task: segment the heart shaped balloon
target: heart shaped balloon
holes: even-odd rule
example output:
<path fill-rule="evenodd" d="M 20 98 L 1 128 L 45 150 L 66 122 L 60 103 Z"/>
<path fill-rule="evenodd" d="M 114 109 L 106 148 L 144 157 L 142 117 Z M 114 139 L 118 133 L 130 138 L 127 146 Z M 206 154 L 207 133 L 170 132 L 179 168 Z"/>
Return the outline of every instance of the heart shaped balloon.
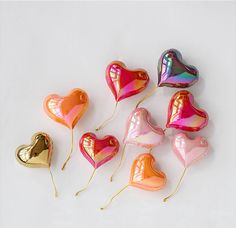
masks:
<path fill-rule="evenodd" d="M 71 129 L 73 129 L 76 124 L 85 112 L 87 109 L 89 101 L 88 96 L 86 92 L 82 90 L 77 88 L 78 89 L 73 89 L 68 96 L 63 97 L 54 94 L 47 96 L 44 102 L 44 109 L 48 116 L 54 120 L 62 124 Z"/>
<path fill-rule="evenodd" d="M 134 161 L 131 169 L 130 180 L 129 184 L 132 186 L 146 190 L 152 191 L 156 191 L 159 190 L 165 186 L 166 182 L 166 176 L 163 172 L 159 170 L 154 168 L 155 159 L 150 153 L 146 153 L 138 156 Z"/>
<path fill-rule="evenodd" d="M 119 149 L 119 143 L 117 139 L 113 136 L 109 135 L 106 136 L 101 139 L 98 139 L 94 133 L 89 132 L 84 134 L 81 138 L 79 143 L 80 149 L 80 150 L 83 155 L 91 164 L 95 169 L 99 168 L 102 165 L 110 160 L 118 153 Z"/>
<path fill-rule="evenodd" d="M 169 49 L 162 54 L 159 60 L 158 67 L 158 86 L 160 87 L 165 86 L 169 87 L 182 88 L 188 87 L 192 85 L 198 81 L 198 72 L 196 68 L 192 66 L 187 65 L 183 62 L 181 53 L 178 50 L 174 49 Z"/>
<path fill-rule="evenodd" d="M 134 144 L 139 146 L 144 147 L 149 149 L 159 145 L 163 140 L 165 134 L 163 129 L 151 123 L 151 116 L 147 109 L 143 108 L 136 108 L 131 114 L 128 119 L 126 127 L 126 131 L 124 139 L 124 143 L 127 144 Z"/>
<path fill-rule="evenodd" d="M 175 93 L 172 97 L 169 104 L 167 122 L 166 127 L 169 128 L 174 128 L 192 132 L 201 130 L 203 128 L 208 125 L 208 114 L 203 110 L 194 106 L 194 97 L 189 91 L 183 90 Z"/>
<path fill-rule="evenodd" d="M 197 137 L 194 139 L 190 139 L 186 134 L 182 133 L 179 133 L 174 136 L 172 143 L 172 148 L 174 152 L 184 166 L 184 167 L 188 167 L 193 163 L 199 160 L 205 156 L 206 156 L 209 150 L 209 146 L 206 138 L 202 137 Z"/>
<path fill-rule="evenodd" d="M 149 78 L 148 74 L 145 70 L 141 69 L 131 70 L 128 69 L 123 62 L 117 61 L 113 61 L 107 66 L 106 73 L 106 81 L 114 96 L 116 101 L 118 102 L 124 99 L 137 94 L 144 90 L 148 84 L 149 80 Z"/>
<path fill-rule="evenodd" d="M 16 158 L 19 163 L 27 167 L 36 168 L 46 168 L 50 167 L 51 160 L 52 154 L 53 143 L 49 136 L 45 133 L 41 132 L 38 132 L 32 136 L 31 143 L 30 145 L 23 145 L 19 146 L 16 150 Z"/>

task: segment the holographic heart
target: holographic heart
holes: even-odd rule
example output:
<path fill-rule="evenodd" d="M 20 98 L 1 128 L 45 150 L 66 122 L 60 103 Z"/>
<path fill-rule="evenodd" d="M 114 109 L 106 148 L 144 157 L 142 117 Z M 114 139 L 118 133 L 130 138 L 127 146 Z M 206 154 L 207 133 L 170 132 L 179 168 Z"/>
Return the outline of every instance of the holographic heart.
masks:
<path fill-rule="evenodd" d="M 131 171 L 129 184 L 132 186 L 146 190 L 152 191 L 156 191 L 159 190 L 165 186 L 166 182 L 166 175 L 161 171 L 154 168 L 155 159 L 150 153 L 146 153 L 140 155 L 134 160 Z"/>
<path fill-rule="evenodd" d="M 162 87 L 163 86 L 179 88 L 184 88 L 188 87 L 192 85 L 198 81 L 198 72 L 196 68 L 192 66 L 187 65 L 183 62 L 181 53 L 178 50 L 174 49 L 169 49 L 162 54 L 159 60 L 158 67 L 158 86 Z"/>
<path fill-rule="evenodd" d="M 194 104 L 194 97 L 189 91 L 183 90 L 175 93 L 172 97 L 170 101 L 168 111 L 168 115 L 166 127 L 169 128 L 174 128 L 192 132 L 201 130 L 203 128 L 208 125 L 208 114 L 203 110 L 195 107 Z"/>
<path fill-rule="evenodd" d="M 172 143 L 172 148 L 174 152 L 184 166 L 184 167 L 188 167 L 189 166 L 193 163 L 199 160 L 205 156 L 206 156 L 209 150 L 207 139 L 203 137 L 197 137 L 194 139 L 190 139 L 186 134 L 182 133 L 179 133 L 174 136 Z"/>
<path fill-rule="evenodd" d="M 151 123 L 151 116 L 147 109 L 143 108 L 136 108 L 131 114 L 127 122 L 126 129 L 126 131 L 124 139 L 124 143 L 127 144 L 134 144 L 139 146 L 144 147 L 149 149 L 159 145 L 163 140 L 164 138 L 164 130 L 161 128 Z"/>
<path fill-rule="evenodd" d="M 80 149 L 80 150 L 83 155 L 91 164 L 95 169 L 99 168 L 102 165 L 110 160 L 118 153 L 119 149 L 119 143 L 117 139 L 114 136 L 108 135 L 101 139 L 98 139 L 94 133 L 89 132 L 84 134 L 81 138 L 79 143 Z"/>
<path fill-rule="evenodd" d="M 106 73 L 106 79 L 107 83 L 113 94 L 117 102 L 118 102 L 124 99 L 137 94 L 144 90 L 148 84 L 149 80 L 149 78 L 148 73 L 144 70 L 142 69 L 130 70 L 126 68 L 125 64 L 119 61 L 113 61 L 107 66 Z"/>
<path fill-rule="evenodd" d="M 71 129 L 73 129 L 76 124 L 85 112 L 87 109 L 89 100 L 87 95 L 86 92 L 80 89 L 73 89 L 68 96 L 63 97 L 54 94 L 47 96 L 44 102 L 44 109 L 48 116 L 54 120 L 62 124 Z"/>

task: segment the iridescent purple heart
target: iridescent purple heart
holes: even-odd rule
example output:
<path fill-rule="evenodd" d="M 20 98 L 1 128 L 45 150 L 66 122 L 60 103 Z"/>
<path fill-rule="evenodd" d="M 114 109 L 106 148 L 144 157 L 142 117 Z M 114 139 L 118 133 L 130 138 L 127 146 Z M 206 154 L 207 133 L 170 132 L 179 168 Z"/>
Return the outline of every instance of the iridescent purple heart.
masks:
<path fill-rule="evenodd" d="M 184 88 L 188 87 L 192 85 L 196 82 L 198 81 L 198 71 L 194 66 L 186 65 L 182 59 L 182 55 L 181 54 L 178 50 L 174 49 L 169 49 L 162 54 L 159 60 L 158 67 L 158 86 L 161 87 L 163 86 L 179 88 Z"/>

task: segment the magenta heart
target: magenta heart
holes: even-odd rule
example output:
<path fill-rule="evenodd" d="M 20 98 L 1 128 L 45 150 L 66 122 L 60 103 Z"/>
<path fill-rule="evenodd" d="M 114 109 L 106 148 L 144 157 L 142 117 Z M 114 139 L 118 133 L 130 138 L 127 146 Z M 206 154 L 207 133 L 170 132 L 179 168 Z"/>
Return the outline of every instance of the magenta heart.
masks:
<path fill-rule="evenodd" d="M 199 160 L 208 154 L 209 146 L 206 138 L 202 137 L 197 137 L 194 139 L 190 139 L 186 134 L 182 133 L 179 133 L 174 136 L 172 143 L 172 148 L 174 152 L 179 159 L 185 167 L 189 166 L 193 163 Z"/>
<path fill-rule="evenodd" d="M 151 123 L 151 116 L 149 112 L 144 108 L 136 108 L 131 114 L 127 122 L 126 129 L 126 131 L 124 139 L 124 143 L 126 144 L 128 143 L 137 145 L 143 147 L 148 148 L 152 148 L 158 145 L 163 141 L 164 135 L 164 130 L 161 128 Z"/>

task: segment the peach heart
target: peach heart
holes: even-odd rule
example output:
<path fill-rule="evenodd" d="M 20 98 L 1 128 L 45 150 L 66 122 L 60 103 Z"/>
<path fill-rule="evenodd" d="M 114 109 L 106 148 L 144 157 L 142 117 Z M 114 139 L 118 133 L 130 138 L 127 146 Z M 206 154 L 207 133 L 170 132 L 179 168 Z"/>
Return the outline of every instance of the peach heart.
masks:
<path fill-rule="evenodd" d="M 128 143 L 137 145 L 143 147 L 148 148 L 152 148 L 159 145 L 163 140 L 164 136 L 164 130 L 160 128 L 151 123 L 151 116 L 149 112 L 144 108 L 136 108 L 131 114 L 127 122 L 126 129 L 126 131 L 124 139 L 124 143 L 126 144 Z"/>
<path fill-rule="evenodd" d="M 119 150 L 119 143 L 117 139 L 113 136 L 109 135 L 106 136 L 101 139 L 98 139 L 94 133 L 89 132 L 84 134 L 81 138 L 79 143 L 80 149 L 80 150 L 83 155 L 91 164 L 96 169 L 113 158 L 118 152 Z"/>
<path fill-rule="evenodd" d="M 194 106 L 194 97 L 189 91 L 183 90 L 176 92 L 172 97 L 170 101 L 168 111 L 168 115 L 166 127 L 169 128 L 174 128 L 183 130 L 188 131 L 198 131 L 207 126 L 208 122 L 208 117 L 207 113 L 203 110 Z"/>
<path fill-rule="evenodd" d="M 82 90 L 77 88 L 77 89 L 72 90 L 68 96 L 63 97 L 54 94 L 47 96 L 44 102 L 44 109 L 48 116 L 54 120 L 66 126 L 71 129 L 73 129 L 76 124 L 85 112 L 87 110 L 88 104 L 89 101 L 88 96 L 85 91 Z"/>
<path fill-rule="evenodd" d="M 129 70 L 125 65 L 123 62 L 117 61 L 113 61 L 107 66 L 106 73 L 106 79 L 107 83 L 113 94 L 117 102 L 118 102 L 126 98 L 137 94 L 144 90 L 148 84 L 149 80 L 149 77 L 146 71 L 142 69 Z"/>
<path fill-rule="evenodd" d="M 174 152 L 179 159 L 185 167 L 189 167 L 192 163 L 197 161 L 204 157 L 208 153 L 209 149 L 208 143 L 206 138 L 202 137 L 197 137 L 194 139 L 190 139 L 186 134 L 182 133 L 179 133 L 174 136 L 172 143 L 172 148 Z"/>
<path fill-rule="evenodd" d="M 152 191 L 156 191 L 159 190 L 165 186 L 166 182 L 166 175 L 161 171 L 154 168 L 155 159 L 150 153 L 146 153 L 138 156 L 134 161 L 131 169 L 130 180 L 129 184 L 132 186 L 146 190 Z"/>

